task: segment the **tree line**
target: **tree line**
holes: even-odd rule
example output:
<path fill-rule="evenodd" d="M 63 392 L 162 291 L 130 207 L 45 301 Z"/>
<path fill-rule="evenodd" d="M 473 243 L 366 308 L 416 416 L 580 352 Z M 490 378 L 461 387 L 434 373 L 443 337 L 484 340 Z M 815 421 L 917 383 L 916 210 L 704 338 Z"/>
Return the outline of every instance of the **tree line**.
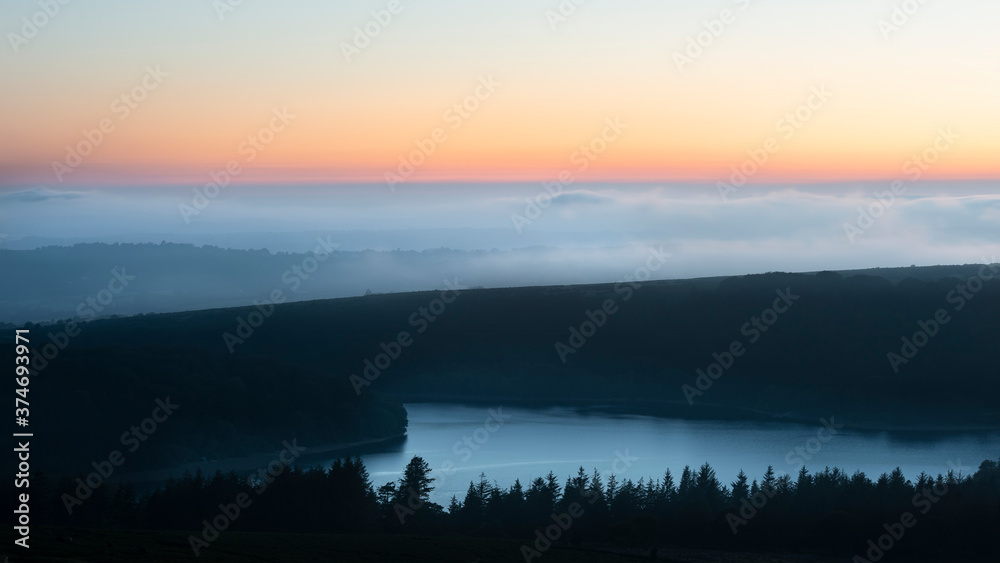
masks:
<path fill-rule="evenodd" d="M 668 470 L 658 478 L 623 479 L 583 469 L 561 481 L 554 473 L 504 487 L 482 475 L 470 483 L 464 498 L 452 497 L 447 508 L 430 501 L 434 478 L 427 461 L 414 456 L 398 481 L 375 486 L 360 458 L 337 460 L 329 467 L 290 467 L 268 483 L 257 476 L 218 472 L 208 478 L 199 472 L 172 479 L 153 491 L 139 496 L 130 485 L 105 484 L 68 514 L 62 496 L 73 489 L 75 481 L 36 475 L 32 478 L 33 522 L 53 526 L 189 530 L 198 535 L 217 528 L 212 518 L 243 493 L 250 502 L 223 529 L 276 532 L 424 534 L 523 539 L 522 553 L 529 562 L 554 546 L 617 546 L 655 550 L 659 546 L 717 547 L 730 549 L 815 550 L 855 556 L 854 561 L 872 561 L 919 554 L 1000 554 L 994 535 L 1000 527 L 1000 463 L 986 459 L 973 473 L 951 470 L 936 477 L 923 473 L 910 481 L 899 468 L 873 479 L 859 471 L 852 474 L 830 467 L 814 473 L 803 467 L 796 476 L 777 474 L 772 466 L 758 479 L 750 479 L 742 470 L 731 483 L 723 483 L 708 462 L 696 469 L 685 467 L 678 477 Z"/>

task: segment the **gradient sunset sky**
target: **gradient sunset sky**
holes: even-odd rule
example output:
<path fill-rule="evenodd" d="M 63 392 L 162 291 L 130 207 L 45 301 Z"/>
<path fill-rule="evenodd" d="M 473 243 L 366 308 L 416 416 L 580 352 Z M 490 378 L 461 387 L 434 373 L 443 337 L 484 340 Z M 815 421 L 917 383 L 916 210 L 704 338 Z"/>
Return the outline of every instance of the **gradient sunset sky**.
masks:
<path fill-rule="evenodd" d="M 387 25 L 375 24 L 373 13 L 389 9 L 390 1 L 244 1 L 229 11 L 227 2 L 184 0 L 150 4 L 123 1 L 70 2 L 48 17 L 37 2 L 5 2 L 0 24 L 7 40 L 0 52 L 4 133 L 0 138 L 0 186 L 14 187 L 201 182 L 234 159 L 241 164 L 240 182 L 379 182 L 438 128 L 447 136 L 407 179 L 411 181 L 546 180 L 566 169 L 577 171 L 573 154 L 601 134 L 610 119 L 628 126 L 581 174 L 588 180 L 720 181 L 770 137 L 780 146 L 752 180 L 801 182 L 902 177 L 904 162 L 931 146 L 944 127 L 961 138 L 926 174 L 927 179 L 991 179 L 1000 177 L 1000 33 L 1000 3 L 986 0 L 914 1 L 848 0 L 584 1 L 571 12 L 572 1 L 401 0 Z M 114 127 L 78 165 L 58 179 L 52 167 L 106 118 Z M 295 117 L 250 162 L 240 146 L 282 110 Z M 781 121 L 807 103 L 817 87 L 831 94 L 789 136 Z M 159 69 L 160 81 L 126 115 L 119 100 L 141 84 L 150 69 Z M 498 85 L 459 120 L 452 107 L 465 101 L 485 79 Z M 904 17 L 892 19 L 896 5 L 918 10 Z M 367 44 L 356 32 L 367 27 L 378 32 Z"/>

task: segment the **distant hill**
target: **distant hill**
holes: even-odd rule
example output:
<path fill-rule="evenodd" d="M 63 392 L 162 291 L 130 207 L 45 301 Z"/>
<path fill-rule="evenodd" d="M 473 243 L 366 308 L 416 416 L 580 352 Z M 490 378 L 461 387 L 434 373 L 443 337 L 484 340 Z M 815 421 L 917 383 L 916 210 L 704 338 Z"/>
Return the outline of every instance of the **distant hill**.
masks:
<path fill-rule="evenodd" d="M 92 243 L 23 250 L 0 249 L 0 322 L 45 321 L 70 318 L 90 319 L 104 316 L 183 311 L 248 305 L 279 290 L 286 300 L 293 301 L 441 288 L 444 280 L 460 277 L 465 285 L 507 286 L 524 285 L 526 277 L 534 284 L 551 285 L 575 281 L 604 281 L 618 274 L 620 268 L 598 263 L 569 267 L 554 258 L 561 250 L 536 246 L 508 252 L 496 250 L 465 251 L 442 248 L 422 251 L 339 251 L 338 243 L 330 235 L 313 237 L 313 251 L 300 253 L 229 249 L 185 244 L 114 244 Z M 632 264 L 628 255 L 618 260 Z M 131 283 L 124 287 L 119 275 Z"/>
<path fill-rule="evenodd" d="M 580 255 L 571 268 L 558 248 L 534 247 L 510 251 L 441 249 L 421 251 L 341 251 L 333 237 L 317 235 L 310 240 L 314 251 L 301 253 L 230 249 L 170 243 L 120 244 L 88 243 L 23 250 L 0 249 L 0 322 L 22 323 L 68 319 L 89 320 L 93 318 L 245 306 L 279 291 L 288 302 L 363 295 L 367 292 L 386 293 L 443 288 L 443 280 L 459 278 L 467 286 L 503 287 L 613 281 L 645 260 L 624 255 L 617 262 L 630 264 L 627 270 L 597 258 L 596 251 Z M 842 272 L 845 276 L 866 275 L 881 277 L 896 283 L 909 278 L 928 281 L 952 276 L 963 277 L 975 275 L 978 265 L 895 268 Z M 603 254 L 615 256 L 614 249 L 604 249 Z M 114 272 L 130 283 L 123 285 Z"/>
<path fill-rule="evenodd" d="M 337 397 L 365 397 L 370 393 L 394 395 L 398 399 L 576 405 L 680 416 L 783 418 L 810 420 L 834 416 L 852 426 L 893 429 L 1000 428 L 1000 413 L 994 404 L 1000 388 L 994 349 L 998 335 L 996 320 L 1000 307 L 1000 282 L 968 283 L 968 278 L 918 279 L 924 269 L 914 268 L 915 276 L 894 284 L 881 276 L 777 273 L 729 278 L 622 284 L 422 292 L 361 297 L 96 320 L 82 324 L 68 346 L 73 350 L 115 347 L 140 355 L 152 347 L 170 350 L 168 356 L 222 358 L 211 362 L 266 361 L 324 372 L 341 387 Z M 33 327 L 36 338 L 59 333 L 63 324 Z M 982 266 L 946 267 L 950 274 L 975 275 Z M 105 389 L 124 381 L 109 371 Z M 55 384 L 47 393 L 67 393 L 73 387 Z M 169 389 L 194 393 L 181 379 Z M 150 377 L 156 371 L 135 369 L 136 377 Z M 238 375 L 242 369 L 235 364 L 224 371 Z M 52 365 L 70 361 L 58 356 Z"/>

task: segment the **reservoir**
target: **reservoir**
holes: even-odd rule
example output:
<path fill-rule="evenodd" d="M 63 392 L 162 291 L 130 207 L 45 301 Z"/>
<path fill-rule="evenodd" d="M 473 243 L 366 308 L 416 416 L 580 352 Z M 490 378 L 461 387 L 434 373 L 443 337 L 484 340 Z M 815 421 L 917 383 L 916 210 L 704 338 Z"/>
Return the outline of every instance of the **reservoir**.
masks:
<path fill-rule="evenodd" d="M 778 476 L 789 473 L 794 479 L 803 464 L 812 473 L 837 466 L 851 474 L 860 469 L 872 479 L 899 466 L 912 482 L 922 470 L 935 476 L 952 468 L 971 474 L 984 459 L 1000 460 L 1000 432 L 919 432 L 897 433 L 853 430 L 844 426 L 847 421 L 835 415 L 813 424 L 776 421 L 764 422 L 688 420 L 644 416 L 582 413 L 568 408 L 537 409 L 422 403 L 405 404 L 409 418 L 407 437 L 397 443 L 377 445 L 346 452 L 363 458 L 375 489 L 388 482 L 398 480 L 405 465 L 415 455 L 425 458 L 435 479 L 431 500 L 447 507 L 452 494 L 463 500 L 470 481 L 477 481 L 483 472 L 489 481 L 507 489 L 518 478 L 526 490 L 531 480 L 553 471 L 561 485 L 582 466 L 589 476 L 596 467 L 605 483 L 612 472 L 619 480 L 660 479 L 669 467 L 677 484 L 685 464 L 695 469 L 708 461 L 722 484 L 729 486 L 742 468 L 751 480 L 759 480 L 770 464 Z M 332 456 L 304 462 L 329 466 Z"/>

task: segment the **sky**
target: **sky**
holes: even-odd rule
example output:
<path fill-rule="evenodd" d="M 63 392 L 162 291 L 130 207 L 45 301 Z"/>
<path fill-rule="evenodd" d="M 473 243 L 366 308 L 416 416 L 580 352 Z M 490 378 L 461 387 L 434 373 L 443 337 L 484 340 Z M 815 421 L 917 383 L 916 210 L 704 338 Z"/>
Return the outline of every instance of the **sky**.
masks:
<path fill-rule="evenodd" d="M 221 234 L 368 229 L 401 233 L 386 245 L 407 246 L 415 230 L 441 228 L 493 230 L 480 235 L 428 240 L 427 245 L 514 248 L 533 245 L 574 246 L 566 233 L 578 233 L 580 245 L 603 246 L 665 239 L 703 256 L 739 255 L 759 270 L 827 262 L 847 267 L 905 262 L 970 262 L 987 250 L 1000 222 L 996 181 L 1000 176 L 1000 34 L 1000 4 L 985 0 L 797 0 L 535 0 L 211 1 L 178 0 L 153 2 L 7 1 L 0 16 L 3 133 L 0 137 L 0 245 L 29 237 L 100 239 L 152 235 L 204 242 Z M 860 215 L 894 189 L 896 193 L 870 227 Z M 546 205 L 536 220 L 531 206 Z"/>
<path fill-rule="evenodd" d="M 587 171 L 590 180 L 715 181 L 769 137 L 778 136 L 782 146 L 756 178 L 768 181 L 892 178 L 906 158 L 932 141 L 938 128 L 950 127 L 962 136 L 962 146 L 930 172 L 936 178 L 992 178 L 1000 174 L 1000 113 L 994 109 L 1000 90 L 1000 42 L 993 23 L 1000 18 L 1000 4 L 988 1 L 774 0 L 656 1 L 510 0 L 499 2 L 447 0 L 238 2 L 181 0 L 144 3 L 113 1 L 67 3 L 49 18 L 35 1 L 6 2 L 0 21 L 7 43 L 0 51 L 5 133 L 1 140 L 3 184 L 142 183 L 197 179 L 240 155 L 240 143 L 269 125 L 275 109 L 295 116 L 245 168 L 246 181 L 378 181 L 438 128 L 447 135 L 411 176 L 413 181 L 544 179 L 570 166 L 571 154 L 601 134 L 608 118 L 628 126 Z M 105 118 L 115 126 L 77 168 L 57 179 L 51 167 Z M 790 137 L 777 131 L 778 121 L 808 101 L 818 86 L 831 94 Z M 919 7 L 895 19 L 893 6 Z M 35 30 L 24 18 L 46 23 Z"/>

